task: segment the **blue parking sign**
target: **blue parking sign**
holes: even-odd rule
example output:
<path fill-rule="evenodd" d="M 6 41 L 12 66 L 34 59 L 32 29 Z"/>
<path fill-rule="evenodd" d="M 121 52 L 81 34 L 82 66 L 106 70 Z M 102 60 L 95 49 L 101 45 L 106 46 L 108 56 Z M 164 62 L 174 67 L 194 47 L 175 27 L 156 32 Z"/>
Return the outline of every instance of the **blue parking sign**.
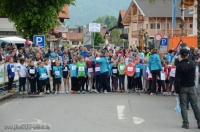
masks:
<path fill-rule="evenodd" d="M 45 48 L 45 36 L 43 35 L 34 35 L 33 38 L 33 42 L 34 44 L 38 44 L 41 48 Z"/>
<path fill-rule="evenodd" d="M 168 46 L 168 38 L 162 38 L 162 40 L 160 42 L 160 46 Z"/>

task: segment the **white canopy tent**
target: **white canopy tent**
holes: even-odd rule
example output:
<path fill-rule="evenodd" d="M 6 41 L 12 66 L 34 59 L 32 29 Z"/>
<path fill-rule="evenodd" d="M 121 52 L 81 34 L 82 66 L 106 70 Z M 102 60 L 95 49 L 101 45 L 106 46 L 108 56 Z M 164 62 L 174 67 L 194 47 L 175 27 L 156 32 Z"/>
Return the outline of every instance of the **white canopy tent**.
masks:
<path fill-rule="evenodd" d="M 16 37 L 7 37 L 5 38 L 0 38 L 0 40 L 8 43 L 22 44 L 24 44 L 26 40 L 22 38 Z"/>

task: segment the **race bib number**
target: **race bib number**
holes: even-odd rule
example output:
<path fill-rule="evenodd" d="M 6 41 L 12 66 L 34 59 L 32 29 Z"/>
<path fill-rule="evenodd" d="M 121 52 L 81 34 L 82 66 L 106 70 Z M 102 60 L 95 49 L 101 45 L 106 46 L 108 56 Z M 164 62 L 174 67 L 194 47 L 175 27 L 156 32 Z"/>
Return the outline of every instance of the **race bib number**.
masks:
<path fill-rule="evenodd" d="M 76 66 L 72 66 L 72 70 L 76 70 Z"/>
<path fill-rule="evenodd" d="M 58 76 L 60 75 L 60 71 L 55 71 L 55 75 Z"/>
<path fill-rule="evenodd" d="M 147 67 L 146 72 L 149 73 L 150 73 L 149 67 Z"/>
<path fill-rule="evenodd" d="M 166 77 L 164 72 L 161 72 L 161 76 L 160 79 L 162 80 L 166 80 Z"/>
<path fill-rule="evenodd" d="M 117 69 L 113 69 L 113 73 L 116 74 L 117 73 Z"/>
<path fill-rule="evenodd" d="M 136 72 L 139 73 L 140 73 L 140 68 L 136 68 Z"/>
<path fill-rule="evenodd" d="M 47 75 L 44 73 L 43 72 L 41 76 L 43 77 L 41 78 L 46 78 Z"/>
<path fill-rule="evenodd" d="M 84 67 L 79 67 L 79 71 L 84 71 Z"/>
<path fill-rule="evenodd" d="M 96 72 L 100 71 L 100 67 L 96 67 L 95 70 Z"/>
<path fill-rule="evenodd" d="M 129 71 L 133 71 L 133 67 L 128 67 L 127 70 Z"/>
<path fill-rule="evenodd" d="M 14 72 L 15 72 L 15 68 L 11 68 L 11 71 Z"/>
<path fill-rule="evenodd" d="M 93 72 L 93 68 L 88 68 L 88 72 L 91 72 L 89 73 Z"/>
<path fill-rule="evenodd" d="M 66 66 L 65 69 L 62 71 L 68 71 L 68 68 Z"/>
<path fill-rule="evenodd" d="M 120 66 L 120 70 L 124 70 L 125 68 L 125 66 Z"/>
<path fill-rule="evenodd" d="M 148 78 L 152 78 L 152 74 L 150 73 L 148 73 Z"/>
<path fill-rule="evenodd" d="M 175 75 L 176 69 L 172 68 L 174 69 L 171 69 L 170 74 L 171 77 L 175 77 Z"/>
<path fill-rule="evenodd" d="M 30 69 L 29 72 L 31 74 L 35 74 L 35 69 Z"/>

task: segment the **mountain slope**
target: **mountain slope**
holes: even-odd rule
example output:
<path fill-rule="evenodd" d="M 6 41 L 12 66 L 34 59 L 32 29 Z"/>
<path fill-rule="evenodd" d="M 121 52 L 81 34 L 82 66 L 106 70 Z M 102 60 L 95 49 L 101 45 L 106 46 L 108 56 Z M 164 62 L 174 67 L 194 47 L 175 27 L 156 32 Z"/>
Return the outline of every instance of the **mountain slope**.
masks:
<path fill-rule="evenodd" d="M 119 11 L 120 10 L 127 10 L 131 2 L 131 0 L 76 0 L 76 5 L 74 6 L 69 6 L 70 19 L 68 20 L 66 20 L 66 22 L 69 27 L 73 27 L 76 25 L 82 26 L 87 24 L 93 21 L 99 17 L 101 16 L 110 15 L 117 17 L 118 17 Z"/>

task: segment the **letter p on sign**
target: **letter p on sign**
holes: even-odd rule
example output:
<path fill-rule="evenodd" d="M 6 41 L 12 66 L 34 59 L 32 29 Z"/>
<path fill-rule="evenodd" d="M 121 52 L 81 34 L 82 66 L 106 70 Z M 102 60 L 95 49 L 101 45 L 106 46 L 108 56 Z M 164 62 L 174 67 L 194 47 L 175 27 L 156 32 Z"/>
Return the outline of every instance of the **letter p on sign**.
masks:
<path fill-rule="evenodd" d="M 41 48 L 45 48 L 45 36 L 43 35 L 34 35 L 33 38 L 33 42 L 34 44 L 38 44 Z"/>

